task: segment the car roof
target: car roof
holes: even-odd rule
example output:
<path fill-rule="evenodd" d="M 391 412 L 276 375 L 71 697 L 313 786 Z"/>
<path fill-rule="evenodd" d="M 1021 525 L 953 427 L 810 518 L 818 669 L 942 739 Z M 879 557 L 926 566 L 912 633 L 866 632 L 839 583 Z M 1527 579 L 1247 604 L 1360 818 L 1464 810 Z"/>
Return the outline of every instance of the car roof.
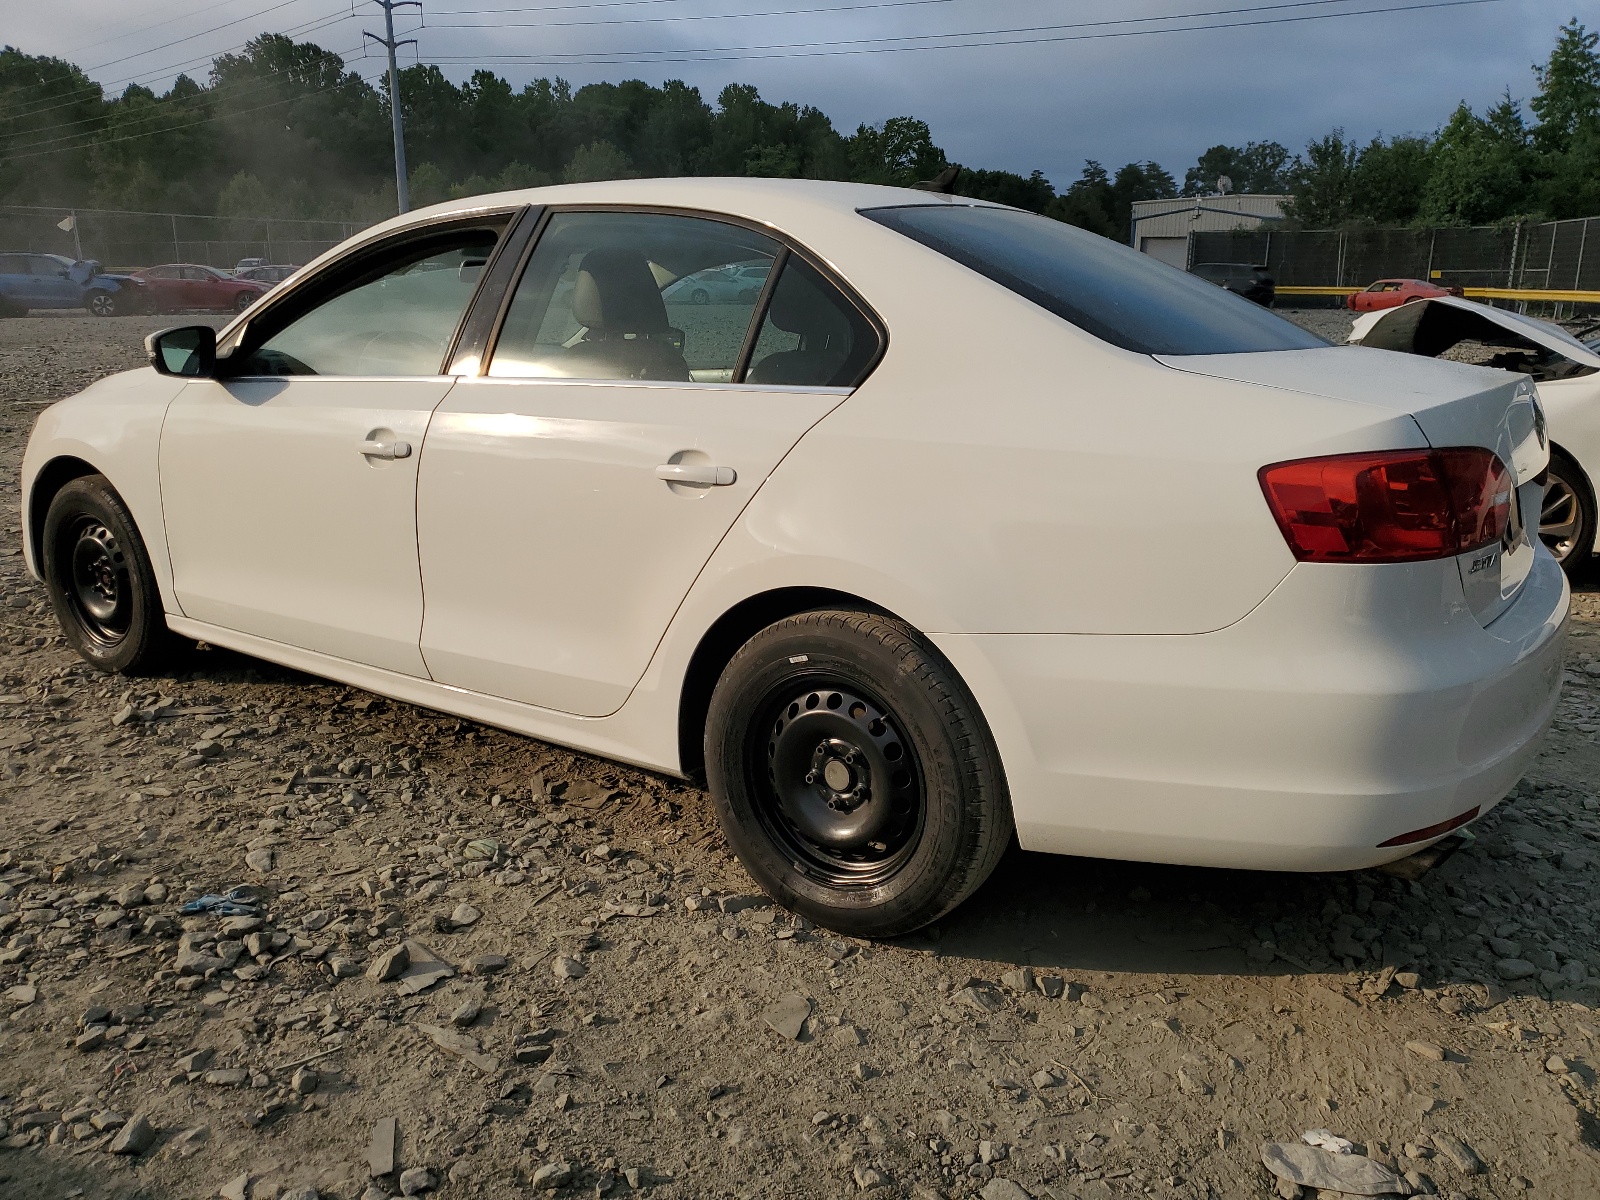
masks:
<path fill-rule="evenodd" d="M 806 213 L 852 214 L 863 208 L 914 205 L 1007 208 L 987 201 L 908 188 L 817 180 L 728 177 L 674 177 L 565 184 L 485 194 L 444 202 L 391 218 L 365 231 L 366 236 L 380 237 L 420 222 L 526 205 L 609 204 L 695 209 L 765 222 L 776 222 Z"/>

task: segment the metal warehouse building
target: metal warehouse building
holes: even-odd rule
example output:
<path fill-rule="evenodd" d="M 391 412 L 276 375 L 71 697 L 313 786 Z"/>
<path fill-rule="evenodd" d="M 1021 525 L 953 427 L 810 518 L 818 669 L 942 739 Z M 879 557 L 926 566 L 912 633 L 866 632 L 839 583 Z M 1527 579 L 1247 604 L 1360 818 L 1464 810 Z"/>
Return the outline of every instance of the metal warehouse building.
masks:
<path fill-rule="evenodd" d="M 1181 269 L 1189 269 L 1189 235 L 1193 233 L 1259 229 L 1283 218 L 1288 195 L 1240 194 L 1139 201 L 1132 205 L 1130 244 L 1140 251 Z"/>

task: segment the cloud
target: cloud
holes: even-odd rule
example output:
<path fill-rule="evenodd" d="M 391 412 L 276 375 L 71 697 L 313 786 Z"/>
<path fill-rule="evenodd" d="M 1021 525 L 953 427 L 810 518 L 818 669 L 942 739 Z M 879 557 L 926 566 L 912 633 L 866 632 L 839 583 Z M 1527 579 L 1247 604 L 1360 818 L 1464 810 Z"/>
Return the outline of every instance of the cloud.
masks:
<path fill-rule="evenodd" d="M 1534 88 L 1530 64 L 1546 57 L 1559 25 L 1571 15 L 1565 0 L 1500 0 L 1482 5 L 1261 27 L 977 49 L 618 66 L 528 66 L 495 55 L 841 41 L 1240 7 L 1261 0 L 1145 0 L 1055 5 L 1043 0 L 950 0 L 924 5 L 776 18 L 527 28 L 492 27 L 497 22 L 728 13 L 733 0 L 674 0 L 668 5 L 614 5 L 542 13 L 532 0 L 428 0 L 429 27 L 417 33 L 423 58 L 446 57 L 445 74 L 459 81 L 483 60 L 518 86 L 539 75 L 559 74 L 578 85 L 599 80 L 683 78 L 713 99 L 727 81 L 754 82 L 767 99 L 815 105 L 844 130 L 897 115 L 921 116 L 950 157 L 973 166 L 1044 172 L 1060 187 L 1073 180 L 1087 157 L 1111 164 L 1154 158 L 1179 175 L 1207 145 L 1271 139 L 1295 149 L 1337 125 L 1355 137 L 1433 130 L 1461 99 L 1482 109 L 1507 87 L 1523 98 Z M 111 62 L 258 10 L 258 0 L 231 0 L 188 18 L 169 0 L 123 0 L 108 23 L 103 0 L 60 0 L 11 13 L 6 34 L 24 52 L 55 54 L 88 67 L 106 84 L 146 71 L 159 89 L 171 80 L 173 63 L 224 51 L 263 29 L 284 30 L 329 15 L 328 0 L 295 0 L 261 17 L 121 62 Z M 378 28 L 380 13 L 364 4 L 358 13 L 308 35 L 326 48 L 342 50 L 360 43 L 362 28 Z M 744 12 L 843 5 L 855 0 L 745 0 Z M 527 6 L 528 13 L 450 17 L 449 10 Z M 1396 6 L 1416 0 L 1370 0 L 1355 7 Z M 492 25 L 474 30 L 441 28 L 466 21 Z M 204 62 L 188 71 L 204 78 Z"/>

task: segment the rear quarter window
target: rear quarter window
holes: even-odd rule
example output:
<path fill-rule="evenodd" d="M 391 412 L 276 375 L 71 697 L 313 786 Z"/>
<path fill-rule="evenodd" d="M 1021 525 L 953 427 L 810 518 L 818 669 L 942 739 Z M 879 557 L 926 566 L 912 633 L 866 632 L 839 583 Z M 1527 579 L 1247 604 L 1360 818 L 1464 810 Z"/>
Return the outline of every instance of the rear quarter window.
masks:
<path fill-rule="evenodd" d="M 862 209 L 862 215 L 949 257 L 1100 339 L 1123 349 L 1145 354 L 1194 355 L 1301 349 L 1324 346 L 1328 343 L 1254 303 L 1105 238 L 1043 216 L 1006 208 L 939 204 Z"/>

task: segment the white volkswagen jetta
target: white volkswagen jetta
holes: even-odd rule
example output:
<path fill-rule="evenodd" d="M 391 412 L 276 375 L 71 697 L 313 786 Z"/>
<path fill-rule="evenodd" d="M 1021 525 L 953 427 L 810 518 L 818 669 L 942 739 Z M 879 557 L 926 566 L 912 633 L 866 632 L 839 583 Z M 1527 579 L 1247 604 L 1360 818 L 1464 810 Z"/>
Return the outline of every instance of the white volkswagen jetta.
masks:
<path fill-rule="evenodd" d="M 1010 841 L 1052 852 L 1234 867 L 1309 870 L 1361 868 L 1410 854 L 1488 810 L 1521 775 L 1557 699 L 1568 597 L 1564 573 L 1528 533 L 1549 451 L 1532 386 L 1497 371 L 1326 344 L 1261 308 L 1096 236 L 1022 211 L 925 192 L 800 181 L 678 179 L 555 187 L 445 204 L 378 225 L 330 252 L 221 331 L 182 327 L 150 338 L 151 367 L 107 378 L 40 416 L 23 465 L 26 550 L 74 647 L 104 670 L 151 671 L 179 638 L 203 640 L 392 696 L 664 772 L 708 780 L 729 842 L 775 899 L 835 930 L 892 935 L 936 919 L 977 889 Z M 769 267 L 756 295 L 713 306 L 666 294 L 676 279 L 733 263 Z"/>

